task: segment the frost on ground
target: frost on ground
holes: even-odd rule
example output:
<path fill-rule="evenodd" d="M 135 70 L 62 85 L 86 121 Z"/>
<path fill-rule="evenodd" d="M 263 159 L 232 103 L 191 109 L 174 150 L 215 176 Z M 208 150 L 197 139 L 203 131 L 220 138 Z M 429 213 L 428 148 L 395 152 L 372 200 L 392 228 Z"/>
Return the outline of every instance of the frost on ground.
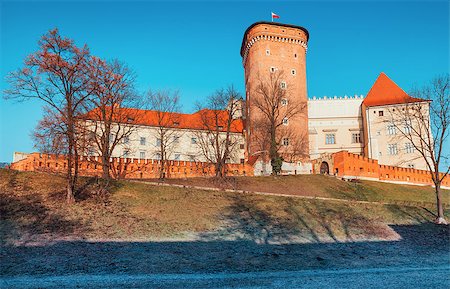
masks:
<path fill-rule="evenodd" d="M 259 242 L 247 239 L 223 240 L 214 240 L 168 241 L 116 241 L 60 240 L 44 244 L 22 245 L 3 245 L 0 250 L 1 263 L 0 270 L 3 277 L 20 276 L 56 276 L 68 274 L 162 274 L 236 272 L 275 271 L 295 271 L 313 269 L 374 268 L 396 266 L 437 266 L 448 265 L 450 258 L 449 245 L 449 227 L 435 225 L 429 222 L 419 225 L 410 225 L 390 226 L 401 237 L 397 240 L 387 241 L 320 242 L 280 244 Z"/>

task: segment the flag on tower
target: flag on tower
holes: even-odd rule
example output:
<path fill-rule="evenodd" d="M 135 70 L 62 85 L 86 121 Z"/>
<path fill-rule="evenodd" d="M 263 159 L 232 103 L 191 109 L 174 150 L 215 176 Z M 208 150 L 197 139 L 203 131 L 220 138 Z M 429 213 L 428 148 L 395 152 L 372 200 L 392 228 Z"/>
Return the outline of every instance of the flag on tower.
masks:
<path fill-rule="evenodd" d="M 273 19 L 279 19 L 280 17 L 280 16 L 272 12 L 271 11 L 272 21 L 273 23 Z"/>

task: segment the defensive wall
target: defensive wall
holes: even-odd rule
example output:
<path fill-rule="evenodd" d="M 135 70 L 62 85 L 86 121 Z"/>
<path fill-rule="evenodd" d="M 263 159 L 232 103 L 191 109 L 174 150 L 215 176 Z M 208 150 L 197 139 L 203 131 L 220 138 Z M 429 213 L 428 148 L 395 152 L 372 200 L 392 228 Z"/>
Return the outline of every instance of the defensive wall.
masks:
<path fill-rule="evenodd" d="M 161 160 L 125 158 L 110 158 L 112 176 L 119 178 L 130 178 L 135 179 L 144 178 L 158 178 L 161 165 Z M 27 157 L 11 164 L 10 168 L 15 170 L 24 171 L 41 171 L 55 173 L 65 173 L 67 170 L 67 159 L 62 155 L 35 153 L 30 153 Z M 202 162 L 178 161 L 171 160 L 165 162 L 165 174 L 167 178 L 182 178 L 208 176 L 215 176 L 213 164 Z M 98 157 L 80 157 L 79 162 L 79 172 L 81 176 L 101 176 L 102 172 L 102 166 Z M 247 164 L 226 164 L 227 174 L 231 176 L 253 176 L 253 167 Z"/>
<path fill-rule="evenodd" d="M 429 171 L 383 165 L 378 164 L 378 161 L 345 151 L 341 151 L 333 154 L 325 154 L 320 158 L 313 161 L 310 173 L 320 173 L 320 166 L 322 162 L 327 162 L 329 169 L 329 173 L 342 178 L 371 180 L 405 184 L 424 185 L 433 185 Z M 118 158 L 110 158 L 111 172 L 114 177 L 134 179 L 158 178 L 161 165 L 161 161 L 148 159 Z M 67 169 L 67 159 L 62 155 L 31 153 L 25 157 L 11 164 L 10 168 L 19 171 L 36 171 L 56 173 L 65 173 Z M 202 162 L 176 161 L 166 161 L 165 172 L 167 178 L 181 178 L 214 176 L 214 164 Z M 101 176 L 102 169 L 99 157 L 79 157 L 79 172 L 81 176 Z M 227 175 L 232 176 L 253 176 L 256 166 L 245 164 L 227 164 Z M 446 176 L 442 183 L 442 187 L 450 188 L 450 176 Z M 308 173 L 306 169 L 298 171 L 294 174 Z"/>
<path fill-rule="evenodd" d="M 334 174 L 339 177 L 348 178 L 364 179 L 382 181 L 408 184 L 433 185 L 433 183 L 429 171 L 385 165 L 380 165 L 377 160 L 371 159 L 345 151 L 342 151 L 332 154 L 333 169 L 329 174 Z M 445 187 L 450 187 L 450 176 L 447 175 L 441 185 Z"/>

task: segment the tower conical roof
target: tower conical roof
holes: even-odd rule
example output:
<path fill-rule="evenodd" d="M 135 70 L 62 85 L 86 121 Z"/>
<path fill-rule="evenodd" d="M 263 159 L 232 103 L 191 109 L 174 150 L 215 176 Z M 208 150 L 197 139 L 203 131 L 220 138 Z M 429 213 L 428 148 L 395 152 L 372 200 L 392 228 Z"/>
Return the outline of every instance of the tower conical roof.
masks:
<path fill-rule="evenodd" d="M 378 77 L 374 84 L 365 98 L 363 103 L 366 107 L 387 105 L 417 102 L 427 101 L 419 98 L 414 98 L 410 96 L 403 90 L 384 73 L 382 72 Z"/>

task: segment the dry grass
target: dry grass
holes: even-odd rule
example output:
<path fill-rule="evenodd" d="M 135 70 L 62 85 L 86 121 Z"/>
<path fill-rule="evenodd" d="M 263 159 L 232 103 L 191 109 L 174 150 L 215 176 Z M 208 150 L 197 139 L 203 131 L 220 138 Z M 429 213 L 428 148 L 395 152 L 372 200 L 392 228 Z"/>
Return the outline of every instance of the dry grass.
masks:
<path fill-rule="evenodd" d="M 370 181 L 361 181 L 357 183 L 343 181 L 334 177 L 319 175 L 290 175 L 292 176 L 242 177 L 232 177 L 225 181 L 219 182 L 213 178 L 168 179 L 164 181 L 167 183 L 179 184 L 193 186 L 213 187 L 234 189 L 257 192 L 264 192 L 278 194 L 284 194 L 336 198 L 351 200 L 373 201 L 407 203 L 429 203 L 431 204 L 435 202 L 434 189 L 429 186 L 424 186 L 404 185 Z M 450 190 L 443 190 L 445 203 L 449 205 L 450 197 Z"/>
<path fill-rule="evenodd" d="M 156 186 L 125 181 L 112 182 L 106 195 L 90 194 L 103 184 L 94 179 L 82 178 L 79 184 L 84 188 L 77 203 L 69 206 L 64 203 L 64 177 L 39 173 L 21 173 L 0 169 L 0 211 L 1 215 L 0 230 L 0 243 L 51 240 L 61 238 L 91 239 L 150 240 L 161 238 L 183 239 L 195 237 L 203 240 L 242 239 L 266 243 L 280 241 L 312 242 L 378 239 L 392 239 L 396 237 L 386 224 L 418 224 L 433 220 L 433 205 L 425 203 L 423 207 L 394 205 L 354 204 L 273 196 L 267 196 Z M 292 177 L 238 179 L 236 185 L 260 191 L 264 188 L 284 193 L 295 192 L 310 192 L 322 196 L 375 200 L 388 198 L 402 200 L 414 197 L 416 201 L 433 200 L 427 196 L 429 188 L 414 187 L 412 191 L 409 187 L 365 182 L 356 185 L 321 176 L 294 176 Z M 190 184 L 197 184 L 208 179 L 189 180 Z"/>

